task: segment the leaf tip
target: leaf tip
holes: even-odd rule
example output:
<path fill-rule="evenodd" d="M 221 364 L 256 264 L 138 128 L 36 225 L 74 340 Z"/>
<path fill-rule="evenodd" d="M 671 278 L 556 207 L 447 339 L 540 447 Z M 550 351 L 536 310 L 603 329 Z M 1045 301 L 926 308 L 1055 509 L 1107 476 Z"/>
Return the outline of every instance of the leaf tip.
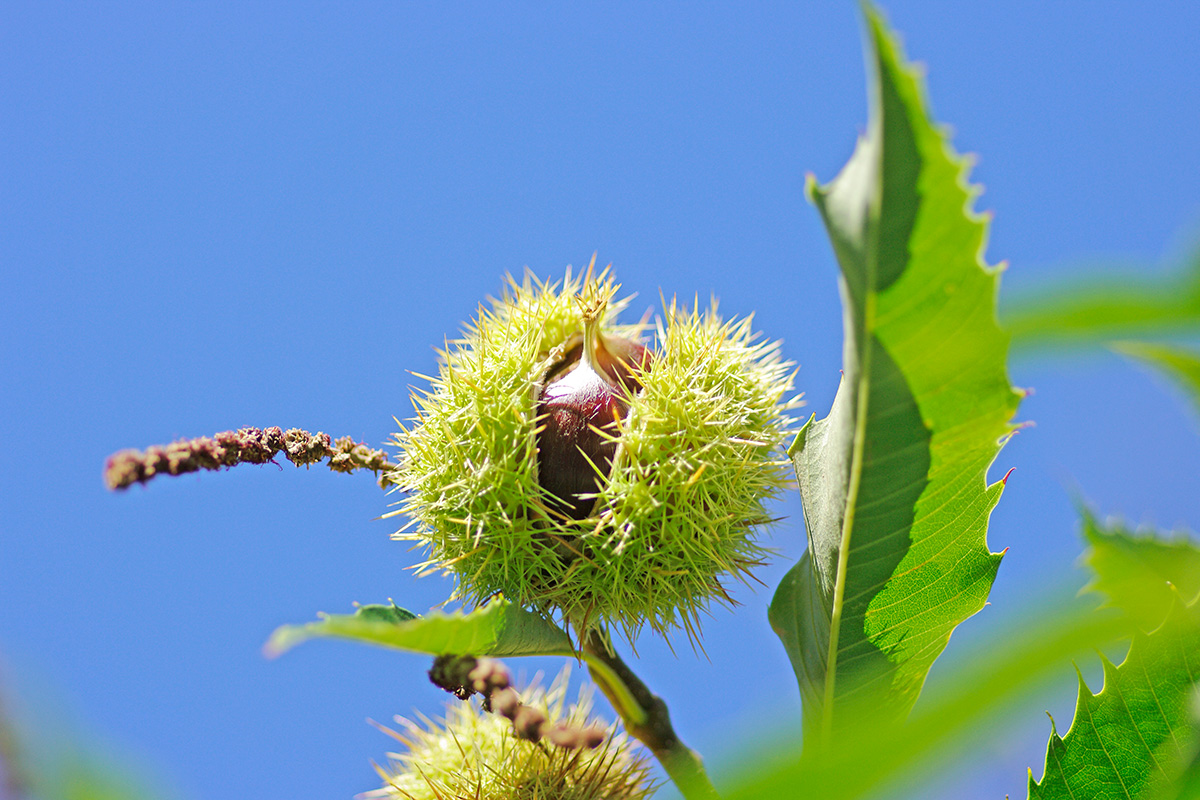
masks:
<path fill-rule="evenodd" d="M 814 423 L 817 417 L 814 412 L 799 430 L 796 434 L 791 444 L 788 448 L 786 452 L 789 458 L 793 458 L 803 447 L 810 428 Z"/>
<path fill-rule="evenodd" d="M 1075 670 L 1080 694 L 1092 695 L 1093 694 L 1090 689 L 1077 662 L 1072 662 L 1072 665 Z"/>
<path fill-rule="evenodd" d="M 287 626 L 282 626 L 274 631 L 264 644 L 261 651 L 264 657 L 270 660 L 274 660 L 280 656 L 292 646 L 293 642 L 289 640 Z"/>
<path fill-rule="evenodd" d="M 815 205 L 817 202 L 817 197 L 820 192 L 820 188 L 818 180 L 813 172 L 809 171 L 805 173 L 804 188 L 805 197 L 808 202 Z"/>

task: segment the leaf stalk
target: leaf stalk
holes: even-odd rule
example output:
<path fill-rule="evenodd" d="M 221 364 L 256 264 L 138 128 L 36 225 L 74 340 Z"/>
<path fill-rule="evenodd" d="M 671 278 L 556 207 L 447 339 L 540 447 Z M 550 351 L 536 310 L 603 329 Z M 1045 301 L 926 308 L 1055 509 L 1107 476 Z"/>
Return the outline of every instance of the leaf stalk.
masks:
<path fill-rule="evenodd" d="M 582 647 L 591 675 L 623 720 L 627 731 L 645 745 L 659 761 L 685 800 L 721 800 L 705 771 L 701 757 L 683 743 L 673 729 L 665 701 L 653 693 L 616 653 L 607 634 L 592 630 L 583 641 Z"/>

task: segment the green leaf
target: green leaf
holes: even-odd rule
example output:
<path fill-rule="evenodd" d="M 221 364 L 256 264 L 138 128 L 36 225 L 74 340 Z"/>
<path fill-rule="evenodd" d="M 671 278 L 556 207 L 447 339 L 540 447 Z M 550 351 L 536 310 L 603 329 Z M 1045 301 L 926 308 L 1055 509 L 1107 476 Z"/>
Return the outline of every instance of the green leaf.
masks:
<path fill-rule="evenodd" d="M 1002 483 L 986 486 L 986 474 L 1011 426 L 1019 397 L 1008 382 L 1005 366 L 1008 338 L 995 321 L 997 271 L 982 263 L 986 221 L 969 209 L 975 190 L 966 183 L 967 160 L 956 155 L 928 115 L 917 70 L 907 63 L 877 10 L 866 9 L 871 49 L 869 71 L 873 73 L 870 124 L 849 162 L 833 182 L 820 188 L 810 179 L 810 196 L 822 215 L 840 265 L 845 332 L 843 381 L 828 417 L 807 423 L 790 449 L 799 479 L 809 540 L 808 552 L 783 580 L 771 605 L 771 619 L 792 660 L 804 700 L 805 735 L 829 731 L 841 724 L 837 708 L 847 699 L 868 695 L 880 716 L 903 717 L 915 702 L 928 671 L 956 625 L 983 607 L 1001 558 L 986 547 L 986 520 L 1001 495 Z"/>
<path fill-rule="evenodd" d="M 1130 532 L 1118 522 L 1110 521 L 1102 527 L 1090 512 L 1083 510 L 1084 535 L 1090 546 L 1082 559 L 1097 575 L 1088 588 L 1107 594 L 1110 603 L 1128 613 L 1142 631 L 1151 631 L 1160 626 L 1178 596 L 1190 603 L 1200 592 L 1200 550 L 1182 534 L 1173 540 L 1147 534 L 1139 535 Z"/>
<path fill-rule="evenodd" d="M 1005 304 L 1003 320 L 1017 350 L 1037 349 L 1050 346 L 1104 342 L 1115 338 L 1200 330 L 1200 248 L 1192 256 L 1181 274 L 1163 279 L 1147 278 L 1145 267 L 1122 278 L 1088 276 Z"/>
<path fill-rule="evenodd" d="M 1110 349 L 1137 359 L 1158 369 L 1179 385 L 1187 395 L 1196 411 L 1200 412 L 1200 354 L 1190 349 L 1174 345 L 1156 344 L 1141 342 L 1118 342 L 1110 345 Z"/>
<path fill-rule="evenodd" d="M 1195 738 L 1192 704 L 1195 684 L 1200 678 L 1200 617 L 1195 606 L 1187 607 L 1177 599 L 1162 626 L 1151 634 L 1136 633 L 1125 661 L 1118 667 L 1105 658 L 1103 691 L 1093 695 L 1080 675 L 1078 700 L 1073 725 L 1063 738 L 1052 728 L 1043 778 L 1037 783 L 1030 774 L 1029 796 L 1031 800 L 1087 797 L 1096 800 L 1143 797 L 1162 784 L 1176 780 L 1194 756 Z"/>
<path fill-rule="evenodd" d="M 302 642 L 319 637 L 336 637 L 405 650 L 436 655 L 517 656 L 548 655 L 574 655 L 575 651 L 567 634 L 539 615 L 521 608 L 502 598 L 498 598 L 468 613 L 435 611 L 421 617 L 395 606 L 374 605 L 361 607 L 353 615 L 323 615 L 319 621 L 300 625 L 282 625 L 271 636 L 264 649 L 269 656 L 274 657 Z"/>
<path fill-rule="evenodd" d="M 314 638 L 334 637 L 431 655 L 463 655 L 509 657 L 536 656 L 568 656 L 585 660 L 594 678 L 605 683 L 614 704 L 628 724 L 643 724 L 646 713 L 623 680 L 607 663 L 589 653 L 577 651 L 566 633 L 543 617 L 498 596 L 488 603 L 469 612 L 458 611 L 451 613 L 434 611 L 422 617 L 393 604 L 361 606 L 353 615 L 322 615 L 318 621 L 299 625 L 284 625 L 275 630 L 263 648 L 267 657 L 276 657 L 300 643 Z"/>

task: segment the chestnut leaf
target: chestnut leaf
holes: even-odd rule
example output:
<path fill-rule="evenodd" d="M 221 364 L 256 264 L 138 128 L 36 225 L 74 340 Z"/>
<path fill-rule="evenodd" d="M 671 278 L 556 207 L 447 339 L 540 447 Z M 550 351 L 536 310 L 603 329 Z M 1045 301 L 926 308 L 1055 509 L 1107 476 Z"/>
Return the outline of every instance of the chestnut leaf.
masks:
<path fill-rule="evenodd" d="M 363 605 L 353 614 L 325 614 L 318 621 L 296 625 L 285 625 L 275 630 L 263 649 L 268 656 L 275 657 L 300 643 L 314 638 L 335 637 L 404 650 L 435 655 L 516 656 L 552 655 L 574 655 L 574 649 L 566 633 L 536 613 L 521 608 L 499 596 L 485 605 L 468 612 L 459 611 L 451 612 L 433 611 L 421 617 L 394 605 Z"/>
<path fill-rule="evenodd" d="M 828 186 L 809 180 L 809 195 L 824 220 L 839 264 L 845 335 L 843 380 L 827 418 L 804 425 L 790 451 L 800 484 L 809 550 L 778 586 L 769 616 L 791 659 L 802 694 L 806 743 L 827 738 L 849 720 L 839 709 L 867 695 L 881 724 L 903 720 L 915 702 L 930 668 L 957 625 L 983 607 L 1002 557 L 986 546 L 987 520 L 1001 493 L 1002 481 L 987 485 L 987 471 L 1013 427 L 1012 420 L 1020 396 L 1009 384 L 1006 368 L 1008 337 L 995 320 L 999 270 L 982 261 L 987 220 L 970 208 L 976 190 L 967 183 L 968 160 L 956 154 L 929 115 L 918 70 L 908 63 L 878 11 L 866 5 L 871 83 L 869 126 L 849 162 Z"/>

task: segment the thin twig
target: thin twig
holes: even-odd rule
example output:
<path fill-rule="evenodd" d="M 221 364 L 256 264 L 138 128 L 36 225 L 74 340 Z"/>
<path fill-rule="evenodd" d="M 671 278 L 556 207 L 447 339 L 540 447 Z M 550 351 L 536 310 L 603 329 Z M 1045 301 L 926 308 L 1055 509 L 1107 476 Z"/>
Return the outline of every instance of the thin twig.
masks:
<path fill-rule="evenodd" d="M 686 800 L 719 800 L 719 796 L 705 772 L 701 758 L 681 741 L 673 729 L 665 701 L 653 693 L 615 652 L 607 635 L 597 630 L 591 630 L 583 641 L 583 650 L 605 664 L 620 680 L 628 691 L 623 694 L 632 695 L 644 712 L 644 722 L 623 718 L 626 730 L 650 749 Z M 591 669 L 593 679 L 623 717 L 619 701 L 622 693 L 610 684 L 611 676 Z"/>
<path fill-rule="evenodd" d="M 315 434 L 296 428 L 285 431 L 278 427 L 261 428 L 246 427 L 235 431 L 224 431 L 213 436 L 182 440 L 163 446 L 153 446 L 144 450 L 123 450 L 108 458 L 103 477 L 110 490 L 126 489 L 136 483 L 145 483 L 160 474 L 179 475 L 204 470 L 217 470 L 243 463 L 275 463 L 274 459 L 280 452 L 295 466 L 308 466 L 328 458 L 330 470 L 347 473 L 362 469 L 374 471 L 381 485 L 388 485 L 390 471 L 396 467 L 383 450 L 373 449 L 348 437 L 332 440 L 329 435 L 321 432 Z"/>

